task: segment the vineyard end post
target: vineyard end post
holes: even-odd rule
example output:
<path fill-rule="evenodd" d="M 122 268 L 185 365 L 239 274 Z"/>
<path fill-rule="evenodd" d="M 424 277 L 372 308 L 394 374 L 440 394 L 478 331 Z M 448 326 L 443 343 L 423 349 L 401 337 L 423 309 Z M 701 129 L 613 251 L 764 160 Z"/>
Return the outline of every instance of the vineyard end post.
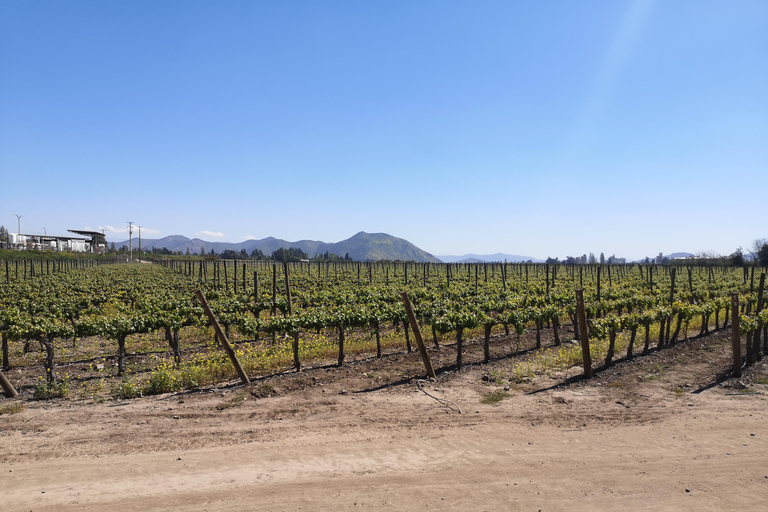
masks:
<path fill-rule="evenodd" d="M 401 291 L 401 297 L 412 329 L 417 342 L 418 347 L 424 363 L 427 374 L 430 378 L 436 379 L 436 375 L 433 368 L 421 334 L 421 332 L 406 291 Z"/>
<path fill-rule="evenodd" d="M 7 398 L 15 398 L 19 396 L 17 392 L 11 383 L 5 376 L 1 371 L 0 374 L 0 384 Z"/>
<path fill-rule="evenodd" d="M 197 289 L 195 293 L 206 314 L 206 315 L 213 326 L 219 338 L 235 368 L 241 380 L 245 384 L 250 384 L 250 381 L 239 361 L 229 341 L 216 318 L 201 290 Z"/>

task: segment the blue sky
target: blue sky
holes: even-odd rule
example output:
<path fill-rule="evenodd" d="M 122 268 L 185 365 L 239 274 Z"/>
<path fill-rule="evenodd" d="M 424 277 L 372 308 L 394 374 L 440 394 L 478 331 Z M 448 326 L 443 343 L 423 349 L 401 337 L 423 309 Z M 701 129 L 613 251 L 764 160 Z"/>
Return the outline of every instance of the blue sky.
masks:
<path fill-rule="evenodd" d="M 249 237 L 340 241 L 359 231 L 391 233 L 435 254 L 507 252 L 542 258 L 596 252 L 638 258 L 662 252 L 711 250 L 725 255 L 768 234 L 768 2 L 762 1 L 364 1 L 130 1 L 3 1 L 0 10 L 0 223 L 15 232 L 20 213 L 23 233 L 65 233 L 68 228 L 107 228 L 108 241 L 126 240 L 127 220 L 143 226 L 146 238 L 178 234 L 215 241 L 241 241 Z"/>

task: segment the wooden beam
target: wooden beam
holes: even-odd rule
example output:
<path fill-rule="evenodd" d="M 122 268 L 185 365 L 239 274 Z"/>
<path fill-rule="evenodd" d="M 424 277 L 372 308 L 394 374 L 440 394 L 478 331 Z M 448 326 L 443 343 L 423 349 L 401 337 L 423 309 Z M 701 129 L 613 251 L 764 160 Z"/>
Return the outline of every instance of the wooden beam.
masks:
<path fill-rule="evenodd" d="M 0 384 L 7 398 L 15 398 L 19 396 L 18 393 L 13 386 L 10 381 L 6 378 L 2 372 L 0 372 Z"/>
<path fill-rule="evenodd" d="M 217 335 L 234 366 L 241 380 L 245 384 L 250 384 L 250 381 L 239 361 L 225 334 L 205 298 L 201 290 L 197 289 L 195 293 L 205 312 L 214 328 Z"/>
<path fill-rule="evenodd" d="M 421 332 L 418 324 L 410 301 L 406 291 L 402 291 L 401 296 L 412 329 L 427 372 L 428 376 L 436 380 L 436 375 L 433 368 L 421 334 Z"/>

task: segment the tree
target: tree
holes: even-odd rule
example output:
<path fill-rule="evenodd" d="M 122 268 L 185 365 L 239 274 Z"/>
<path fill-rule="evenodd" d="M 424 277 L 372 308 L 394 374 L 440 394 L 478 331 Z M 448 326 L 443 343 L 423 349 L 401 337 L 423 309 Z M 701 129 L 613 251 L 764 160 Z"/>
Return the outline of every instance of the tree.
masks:
<path fill-rule="evenodd" d="M 8 230 L 4 227 L 6 226 L 0 226 L 0 242 L 6 242 L 8 239 Z"/>
<path fill-rule="evenodd" d="M 206 251 L 204 246 L 202 246 L 199 253 L 200 255 L 204 256 L 206 255 Z"/>
<path fill-rule="evenodd" d="M 596 262 L 596 258 L 594 254 L 595 253 L 590 252 L 589 254 L 588 261 L 589 264 L 595 264 Z"/>
<path fill-rule="evenodd" d="M 753 241 L 750 247 L 751 250 L 749 254 L 750 255 L 750 259 L 754 261 L 759 260 L 759 252 L 764 245 L 768 244 L 768 238 L 761 238 L 753 240 Z"/>
<path fill-rule="evenodd" d="M 307 255 L 304 251 L 299 248 L 292 248 L 294 247 L 288 249 L 280 248 L 273 252 L 270 258 L 277 261 L 282 261 L 295 262 L 299 261 L 303 259 L 308 259 Z"/>
<path fill-rule="evenodd" d="M 740 246 L 736 251 L 729 256 L 730 263 L 734 266 L 743 266 L 745 261 L 743 251 Z"/>
<path fill-rule="evenodd" d="M 605 257 L 603 252 L 601 252 L 600 255 L 600 263 L 602 266 L 605 262 Z"/>
<path fill-rule="evenodd" d="M 762 267 L 768 267 L 768 243 L 764 243 L 761 247 L 757 252 L 757 257 L 759 262 Z"/>
<path fill-rule="evenodd" d="M 187 256 L 191 255 L 191 251 L 189 247 L 187 247 L 186 252 L 186 256 Z"/>
<path fill-rule="evenodd" d="M 238 259 L 239 256 L 238 253 L 231 249 L 226 249 L 220 254 L 220 258 L 225 259 Z"/>
<path fill-rule="evenodd" d="M 112 242 L 111 242 L 110 246 L 110 250 L 111 252 L 115 252 L 115 250 L 116 250 L 114 241 Z"/>

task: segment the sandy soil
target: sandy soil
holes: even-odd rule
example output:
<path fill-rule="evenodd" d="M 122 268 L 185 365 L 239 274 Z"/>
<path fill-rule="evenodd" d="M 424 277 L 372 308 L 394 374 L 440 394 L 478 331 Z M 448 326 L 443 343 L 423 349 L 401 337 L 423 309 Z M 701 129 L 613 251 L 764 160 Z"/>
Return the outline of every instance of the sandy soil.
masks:
<path fill-rule="evenodd" d="M 768 510 L 767 357 L 738 381 L 728 378 L 729 344 L 723 332 L 616 364 L 587 383 L 574 378 L 577 368 L 520 385 L 493 379 L 511 366 L 512 360 L 500 358 L 489 365 L 472 364 L 419 387 L 416 354 L 353 362 L 342 368 L 324 367 L 269 377 L 246 387 L 236 385 L 120 402 L 59 401 L 29 402 L 21 413 L 0 415 L 0 511 L 137 510 L 477 510 Z M 495 404 L 481 404 L 483 394 L 510 386 L 509 397 Z M 434 358 L 452 359 L 453 347 L 432 350 Z M 469 343 L 467 360 L 476 362 L 480 344 Z M 444 406 L 426 393 L 456 403 Z"/>

